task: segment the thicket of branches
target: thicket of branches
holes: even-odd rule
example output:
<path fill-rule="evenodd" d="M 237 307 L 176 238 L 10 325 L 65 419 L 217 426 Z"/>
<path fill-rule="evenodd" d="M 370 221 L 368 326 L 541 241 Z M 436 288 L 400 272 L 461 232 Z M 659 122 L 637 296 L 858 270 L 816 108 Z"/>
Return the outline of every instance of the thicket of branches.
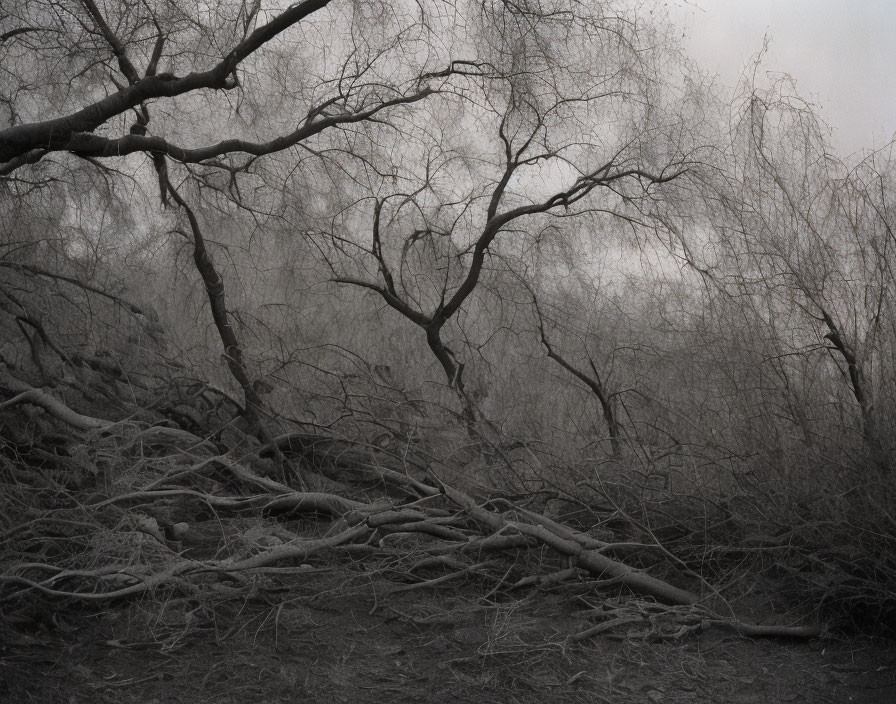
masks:
<path fill-rule="evenodd" d="M 35 618 L 44 602 L 102 602 L 149 592 L 243 594 L 324 559 L 347 559 L 388 576 L 394 589 L 421 588 L 475 574 L 505 598 L 532 587 L 621 590 L 670 605 L 652 631 L 672 638 L 721 621 L 752 634 L 813 635 L 810 625 L 751 626 L 736 618 L 736 599 L 763 584 L 813 625 L 892 620 L 896 554 L 892 513 L 894 295 L 890 149 L 845 164 L 829 151 L 824 128 L 787 80 L 744 86 L 732 101 L 713 92 L 664 31 L 659 10 L 609 2 L 341 2 L 23 0 L 0 4 L 0 487 L 3 499 L 0 601 L 22 620 Z M 576 638 L 644 621 L 619 606 L 601 612 Z"/>

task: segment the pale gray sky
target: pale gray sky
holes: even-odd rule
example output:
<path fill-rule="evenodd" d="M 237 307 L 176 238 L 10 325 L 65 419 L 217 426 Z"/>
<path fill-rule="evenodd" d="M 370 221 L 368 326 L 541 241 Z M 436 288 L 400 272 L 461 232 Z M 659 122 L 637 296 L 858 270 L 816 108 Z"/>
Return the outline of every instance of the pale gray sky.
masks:
<path fill-rule="evenodd" d="M 835 130 L 834 143 L 843 157 L 864 148 L 879 147 L 890 141 L 896 131 L 896 0 L 673 0 L 669 5 L 672 17 L 681 23 L 686 33 L 685 47 L 704 69 L 718 74 L 725 85 L 735 85 L 752 58 L 761 49 L 764 35 L 768 34 L 772 42 L 762 65 L 763 70 L 789 73 L 797 81 L 800 93 L 820 108 L 820 115 Z"/>

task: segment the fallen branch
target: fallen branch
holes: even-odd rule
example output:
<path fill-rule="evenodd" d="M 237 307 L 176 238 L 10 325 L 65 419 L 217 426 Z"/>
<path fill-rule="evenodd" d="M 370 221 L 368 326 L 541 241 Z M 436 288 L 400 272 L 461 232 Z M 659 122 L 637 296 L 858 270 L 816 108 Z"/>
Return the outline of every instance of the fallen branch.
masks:
<path fill-rule="evenodd" d="M 329 494 L 318 492 L 291 492 L 291 493 L 270 499 L 263 505 L 265 510 L 306 512 L 315 512 L 338 516 L 342 516 L 353 511 L 359 511 L 372 510 L 369 505 L 333 494 Z"/>
<path fill-rule="evenodd" d="M 367 533 L 369 529 L 364 525 L 360 525 L 333 535 L 318 539 L 302 540 L 276 546 L 262 552 L 251 557 L 236 561 L 230 558 L 209 564 L 209 569 L 227 573 L 250 570 L 286 560 L 299 559 L 304 560 L 313 553 L 349 542 Z"/>
<path fill-rule="evenodd" d="M 534 538 L 561 554 L 571 558 L 575 564 L 597 577 L 618 578 L 621 583 L 636 593 L 651 596 L 665 603 L 687 605 L 696 604 L 699 600 L 699 596 L 658 579 L 646 573 L 607 557 L 596 550 L 589 550 L 575 540 L 561 537 L 542 525 L 534 525 L 507 519 L 502 515 L 488 511 L 479 506 L 470 496 L 444 484 L 442 489 L 449 498 L 463 508 L 475 519 L 487 525 L 497 532 L 509 529 Z"/>
<path fill-rule="evenodd" d="M 414 523 L 398 525 L 388 525 L 380 529 L 387 535 L 393 535 L 411 533 L 421 533 L 430 535 L 445 540 L 452 541 L 461 545 L 465 545 L 468 535 L 464 533 L 446 526 L 427 522 L 414 522 Z"/>
<path fill-rule="evenodd" d="M 159 443 L 165 445 L 187 444 L 189 450 L 200 449 L 217 454 L 219 449 L 209 440 L 202 438 L 190 432 L 177 428 L 155 425 L 143 429 L 134 439 L 131 446 L 139 442 L 148 443 Z"/>
<path fill-rule="evenodd" d="M 730 628 L 742 635 L 750 637 L 774 637 L 797 638 L 812 638 L 820 636 L 824 630 L 819 626 L 810 625 L 798 626 L 790 626 L 774 624 L 752 624 L 734 620 L 723 620 L 703 620 L 703 626 L 717 626 Z"/>
<path fill-rule="evenodd" d="M 570 636 L 571 641 L 576 642 L 630 623 L 637 623 L 648 627 L 648 631 L 638 634 L 642 636 L 677 639 L 688 633 L 714 627 L 728 628 L 743 636 L 758 637 L 812 638 L 821 635 L 822 629 L 815 625 L 792 626 L 777 624 L 758 624 L 746 623 L 733 618 L 720 618 L 705 607 L 699 606 L 687 607 L 675 606 L 669 607 L 654 603 L 634 601 L 623 604 L 608 610 L 603 606 L 584 612 L 593 618 L 599 619 L 603 622 Z"/>
<path fill-rule="evenodd" d="M 32 589 L 49 596 L 71 598 L 87 601 L 96 601 L 111 600 L 141 594 L 163 585 L 179 576 L 194 570 L 197 563 L 187 560 L 182 560 L 157 573 L 146 575 L 135 574 L 134 566 L 122 567 L 111 573 L 93 575 L 83 574 L 82 577 L 93 576 L 100 577 L 95 584 L 100 584 L 106 581 L 116 582 L 129 581 L 133 583 L 121 588 L 109 591 L 64 591 L 45 586 L 47 582 L 59 581 L 64 575 L 52 577 L 42 583 L 35 582 L 26 578 L 13 575 L 0 575 L 0 583 L 15 584 L 26 588 L 8 596 L 19 596 L 22 592 Z"/>
<path fill-rule="evenodd" d="M 548 587 L 567 582 L 576 578 L 579 574 L 579 570 L 575 568 L 568 568 L 560 571 L 545 575 L 531 575 L 520 579 L 510 586 L 514 589 L 517 589 L 531 586 L 542 587 Z"/>
<path fill-rule="evenodd" d="M 81 414 L 73 410 L 44 390 L 33 387 L 7 374 L 1 374 L 0 383 L 18 395 L 0 404 L 0 409 L 13 406 L 20 403 L 28 403 L 41 407 L 57 419 L 77 429 L 87 431 L 106 429 L 116 424 L 110 421 Z"/>
<path fill-rule="evenodd" d="M 0 584 L 16 585 L 25 588 L 4 597 L 11 598 L 29 590 L 35 590 L 49 596 L 95 601 L 109 600 L 141 594 L 165 585 L 178 578 L 212 572 L 231 574 L 265 567 L 273 563 L 293 559 L 305 560 L 313 553 L 351 541 L 361 536 L 368 530 L 366 526 L 358 526 L 338 534 L 320 539 L 302 540 L 280 545 L 242 560 L 227 559 L 208 563 L 189 560 L 181 560 L 156 573 L 144 574 L 139 573 L 140 566 L 109 566 L 95 570 L 81 570 L 77 572 L 61 570 L 40 582 L 16 575 L 0 575 Z M 56 589 L 49 585 L 74 576 L 82 578 L 94 578 L 89 591 L 72 591 Z M 98 590 L 101 584 L 131 582 L 123 587 L 107 591 Z M 38 565 L 21 565 L 17 568 L 34 568 Z"/>
<path fill-rule="evenodd" d="M 378 448 L 357 444 L 337 438 L 303 432 L 292 432 L 276 436 L 273 441 L 262 446 L 259 450 L 260 457 L 268 456 L 276 449 L 282 452 L 288 452 L 306 456 L 311 455 L 317 458 L 327 458 L 333 462 L 344 461 L 347 453 L 352 453 L 351 472 L 362 475 L 369 475 L 384 482 L 411 489 L 423 497 L 439 496 L 438 488 L 422 482 L 394 469 L 376 463 L 366 462 L 375 451 L 381 456 L 395 459 L 392 454 L 383 452 Z"/>
<path fill-rule="evenodd" d="M 94 509 L 121 502 L 134 501 L 145 502 L 157 499 L 184 496 L 195 498 L 213 507 L 238 510 L 253 507 L 263 510 L 271 510 L 305 512 L 309 513 L 316 512 L 340 516 L 351 511 L 371 510 L 369 505 L 343 498 L 337 495 L 312 492 L 294 492 L 276 497 L 263 494 L 248 496 L 219 496 L 190 489 L 153 489 L 122 494 L 91 504 L 87 508 Z"/>
<path fill-rule="evenodd" d="M 462 576 L 471 572 L 477 571 L 492 565 L 495 561 L 488 561 L 481 563 L 470 565 L 451 573 L 411 584 L 391 587 L 387 590 L 387 595 L 435 586 Z"/>
<path fill-rule="evenodd" d="M 618 627 L 632 623 L 641 623 L 644 619 L 638 615 L 627 615 L 620 616 L 596 625 L 585 630 L 568 636 L 571 642 L 578 642 Z"/>

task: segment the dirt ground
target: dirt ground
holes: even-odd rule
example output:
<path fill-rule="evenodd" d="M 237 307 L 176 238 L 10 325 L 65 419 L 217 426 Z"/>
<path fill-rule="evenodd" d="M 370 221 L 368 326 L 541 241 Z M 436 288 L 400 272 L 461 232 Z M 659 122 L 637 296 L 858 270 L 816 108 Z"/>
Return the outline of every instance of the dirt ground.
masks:
<path fill-rule="evenodd" d="M 148 600 L 62 616 L 0 630 L 0 702 L 53 704 L 106 703 L 124 704 L 324 702 L 330 703 L 419 702 L 573 702 L 764 703 L 783 702 L 885 704 L 896 702 L 896 642 L 830 635 L 812 640 L 748 639 L 717 627 L 661 642 L 619 631 L 572 643 L 567 636 L 582 630 L 583 622 L 575 612 L 580 600 L 567 594 L 534 592 L 520 601 L 492 602 L 471 584 L 453 588 L 387 592 L 395 585 L 359 582 L 358 576 L 329 571 L 326 577 L 279 591 L 266 590 L 245 601 L 224 598 Z"/>

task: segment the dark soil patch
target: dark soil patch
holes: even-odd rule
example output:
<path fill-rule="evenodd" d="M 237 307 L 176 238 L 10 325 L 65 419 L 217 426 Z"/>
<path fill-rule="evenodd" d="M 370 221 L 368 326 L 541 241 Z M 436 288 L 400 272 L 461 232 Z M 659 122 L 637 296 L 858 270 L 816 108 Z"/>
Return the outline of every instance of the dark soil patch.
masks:
<path fill-rule="evenodd" d="M 351 703 L 408 702 L 657 702 L 672 703 L 731 702 L 735 704 L 783 702 L 886 704 L 896 701 L 896 647 L 892 642 L 827 637 L 808 641 L 751 640 L 720 629 L 669 641 L 606 635 L 570 645 L 566 636 L 581 629 L 564 597 L 542 594 L 515 603 L 497 604 L 480 601 L 471 586 L 447 593 L 420 590 L 383 597 L 383 583 L 307 594 L 268 592 L 246 603 L 176 600 L 133 604 L 92 614 L 69 615 L 57 620 L 60 628 L 5 629 L 0 654 L 0 702 L 131 704 L 313 702 Z M 329 572 L 328 585 L 352 583 L 358 576 Z"/>

